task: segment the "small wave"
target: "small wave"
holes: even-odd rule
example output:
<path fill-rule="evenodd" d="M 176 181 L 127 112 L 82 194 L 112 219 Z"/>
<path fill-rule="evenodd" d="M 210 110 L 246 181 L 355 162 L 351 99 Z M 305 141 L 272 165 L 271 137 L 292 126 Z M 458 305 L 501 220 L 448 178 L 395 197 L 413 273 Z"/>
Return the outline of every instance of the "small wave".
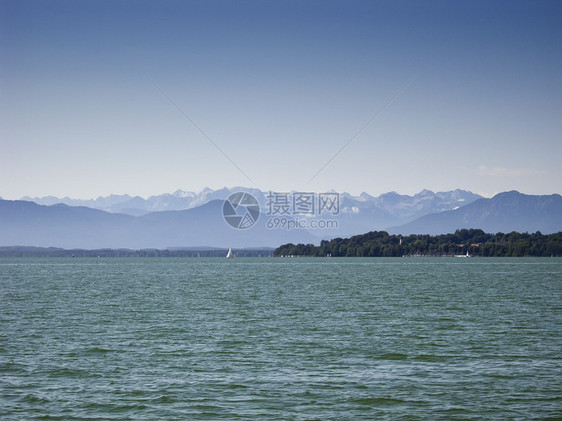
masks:
<path fill-rule="evenodd" d="M 71 368 L 65 367 L 57 367 L 49 370 L 48 369 L 48 374 L 52 376 L 61 377 L 73 377 L 80 378 L 88 374 L 88 372 L 84 370 L 80 369 Z"/>
<path fill-rule="evenodd" d="M 397 405 L 407 403 L 407 401 L 399 399 L 394 398 L 382 397 L 365 397 L 363 398 L 357 398 L 352 400 L 352 402 L 361 405 L 371 406 L 390 405 Z"/>
<path fill-rule="evenodd" d="M 34 394 L 29 393 L 25 395 L 20 399 L 24 402 L 29 403 L 47 403 L 51 402 L 48 399 L 34 395 Z"/>
<path fill-rule="evenodd" d="M 437 362 L 444 361 L 444 360 L 452 358 L 453 357 L 440 355 L 425 354 L 421 354 L 414 357 L 412 358 L 417 361 L 428 362 Z"/>
<path fill-rule="evenodd" d="M 172 403 L 176 401 L 170 397 L 166 395 L 163 395 L 156 398 L 152 399 L 151 398 L 151 403 Z"/>
<path fill-rule="evenodd" d="M 111 349 L 99 347 L 93 347 L 86 350 L 85 353 L 89 354 L 106 353 L 114 351 Z"/>
<path fill-rule="evenodd" d="M 385 353 L 383 354 L 379 354 L 374 356 L 374 359 L 381 360 L 404 360 L 408 359 L 408 355 L 401 353 Z"/>

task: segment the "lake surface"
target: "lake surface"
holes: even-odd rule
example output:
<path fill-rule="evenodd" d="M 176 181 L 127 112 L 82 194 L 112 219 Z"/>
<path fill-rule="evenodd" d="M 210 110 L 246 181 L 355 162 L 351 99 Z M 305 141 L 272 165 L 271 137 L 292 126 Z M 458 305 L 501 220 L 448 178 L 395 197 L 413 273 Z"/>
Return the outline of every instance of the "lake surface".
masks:
<path fill-rule="evenodd" d="M 0 259 L 0 419 L 319 419 L 527 419 L 562 418 L 562 259 L 353 258 L 155 259 L 30 259 Z"/>

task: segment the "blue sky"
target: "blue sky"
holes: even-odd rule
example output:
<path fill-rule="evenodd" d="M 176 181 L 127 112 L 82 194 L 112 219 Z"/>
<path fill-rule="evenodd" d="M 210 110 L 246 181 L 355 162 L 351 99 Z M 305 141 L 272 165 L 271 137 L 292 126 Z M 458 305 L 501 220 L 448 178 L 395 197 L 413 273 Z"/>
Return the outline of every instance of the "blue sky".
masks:
<path fill-rule="evenodd" d="M 376 195 L 390 191 L 411 195 L 425 188 L 437 191 L 461 188 L 487 195 L 513 189 L 532 194 L 561 193 L 562 121 L 562 2 L 551 1 L 188 1 L 184 2 L 102 1 L 19 1 L 0 1 L 0 196 L 7 199 L 49 195 L 85 198 L 124 193 L 146 196 L 180 189 L 198 191 L 204 188 L 242 185 L 266 190 L 345 191 L 357 194 L 363 191 Z M 334 155 L 384 106 L 383 110 L 331 161 Z M 204 134 L 152 83 L 152 79 Z M 407 86 L 389 105 L 390 98 Z M 330 162 L 314 179 L 310 178 Z"/>

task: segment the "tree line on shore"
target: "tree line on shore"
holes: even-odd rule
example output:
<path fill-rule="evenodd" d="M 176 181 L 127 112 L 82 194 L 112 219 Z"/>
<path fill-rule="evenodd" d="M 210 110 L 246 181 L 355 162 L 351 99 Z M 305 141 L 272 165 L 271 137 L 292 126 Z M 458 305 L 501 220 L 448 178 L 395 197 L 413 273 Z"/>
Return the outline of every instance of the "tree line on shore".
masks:
<path fill-rule="evenodd" d="M 488 257 L 514 257 L 535 256 L 539 257 L 562 256 L 562 232 L 544 235 L 539 232 L 529 234 L 515 232 L 490 234 L 478 229 L 459 229 L 455 233 L 434 236 L 428 235 L 411 235 L 407 236 L 391 235 L 384 231 L 375 231 L 347 238 L 335 238 L 329 241 L 324 240 L 317 246 L 310 244 L 286 244 L 275 249 L 274 256 L 366 257 L 436 256 L 449 256 L 465 254 Z"/>

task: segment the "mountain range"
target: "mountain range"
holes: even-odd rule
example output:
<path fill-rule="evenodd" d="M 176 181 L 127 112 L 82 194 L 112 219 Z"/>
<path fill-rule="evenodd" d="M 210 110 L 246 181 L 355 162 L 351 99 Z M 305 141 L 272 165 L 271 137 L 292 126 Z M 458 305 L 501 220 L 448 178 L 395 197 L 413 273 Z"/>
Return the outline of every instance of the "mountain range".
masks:
<path fill-rule="evenodd" d="M 562 196 L 556 194 L 543 196 L 529 195 L 522 194 L 516 191 L 502 192 L 489 199 L 485 198 L 479 199 L 458 209 L 425 215 L 401 226 L 389 228 L 387 232 L 397 234 L 428 234 L 435 235 L 451 233 L 457 229 L 468 228 L 479 228 L 488 233 L 507 232 L 535 232 L 539 231 L 544 234 L 554 233 L 562 230 Z"/>
<path fill-rule="evenodd" d="M 304 230 L 288 231 L 267 229 L 264 218 L 259 218 L 255 226 L 246 230 L 237 230 L 227 225 L 222 216 L 223 201 L 214 200 L 195 208 L 184 210 L 155 212 L 136 217 L 129 215 L 107 212 L 95 209 L 58 204 L 47 206 L 25 201 L 10 201 L 0 200 L 0 246 L 6 245 L 95 249 L 100 248 L 127 248 L 131 249 L 193 247 L 234 247 L 239 248 L 264 247 L 284 241 L 315 242 L 317 238 Z"/>
<path fill-rule="evenodd" d="M 557 194 L 545 196 L 524 195 L 515 191 L 501 193 L 489 199 L 467 191 L 458 190 L 436 193 L 426 190 L 412 196 L 391 192 L 375 197 L 366 193 L 356 196 L 345 193 L 339 194 L 338 213 L 299 217 L 287 214 L 285 222 L 299 219 L 308 225 L 314 220 L 330 219 L 338 224 L 328 229 L 284 229 L 271 226 L 272 215 L 268 215 L 271 194 L 260 190 L 238 187 L 217 190 L 205 189 L 199 193 L 178 191 L 145 199 L 126 195 L 102 197 L 88 201 L 54 197 L 32 198 L 26 197 L 18 201 L 0 200 L 0 246 L 33 246 L 75 248 L 135 248 L 208 247 L 272 247 L 288 243 L 318 243 L 322 239 L 349 236 L 375 230 L 384 230 L 396 234 L 438 234 L 452 232 L 461 228 L 480 228 L 488 232 L 531 232 L 540 231 L 545 234 L 562 230 L 562 197 Z M 225 200 L 232 194 L 241 191 L 248 192 L 256 198 L 260 212 L 255 225 L 245 230 L 234 229 L 225 222 L 222 213 Z"/>
<path fill-rule="evenodd" d="M 466 191 L 458 189 L 453 191 L 435 193 L 426 189 L 412 196 L 391 192 L 375 197 L 364 192 L 357 196 L 346 193 L 339 194 L 340 214 L 357 214 L 363 212 L 370 213 L 378 228 L 402 224 L 424 215 L 454 209 L 482 198 L 482 196 Z M 267 196 L 278 192 L 267 192 L 252 188 L 240 187 L 216 189 L 205 188 L 200 193 L 178 190 L 173 193 L 150 196 L 146 199 L 139 196 L 121 195 L 111 195 L 88 200 L 74 199 L 68 197 L 60 198 L 52 196 L 40 197 L 23 196 L 20 200 L 33 202 L 42 205 L 65 204 L 69 206 L 82 206 L 114 213 L 120 213 L 135 216 L 140 216 L 153 212 L 192 209 L 214 200 L 225 200 L 232 194 L 236 192 L 247 192 L 254 196 L 262 209 L 266 209 L 268 200 Z"/>

